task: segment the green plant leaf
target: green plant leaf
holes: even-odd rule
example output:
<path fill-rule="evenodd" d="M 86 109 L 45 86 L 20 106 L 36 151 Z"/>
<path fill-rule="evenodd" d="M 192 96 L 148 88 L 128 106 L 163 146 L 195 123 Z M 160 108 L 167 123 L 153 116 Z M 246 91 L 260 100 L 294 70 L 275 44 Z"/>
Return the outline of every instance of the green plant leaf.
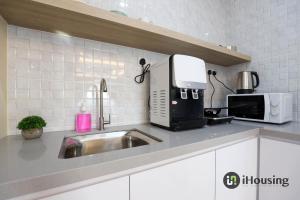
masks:
<path fill-rule="evenodd" d="M 46 126 L 46 122 L 45 121 L 42 117 L 38 116 L 29 116 L 27 117 L 26 117 L 19 122 L 17 128 L 21 130 L 36 129 L 34 128 L 40 129 Z"/>

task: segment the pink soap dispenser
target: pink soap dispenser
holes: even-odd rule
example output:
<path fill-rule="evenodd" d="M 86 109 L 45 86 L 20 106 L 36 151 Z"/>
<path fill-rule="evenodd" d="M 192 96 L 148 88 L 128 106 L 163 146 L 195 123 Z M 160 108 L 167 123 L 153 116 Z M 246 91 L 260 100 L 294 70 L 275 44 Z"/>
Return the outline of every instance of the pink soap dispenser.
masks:
<path fill-rule="evenodd" d="M 80 113 L 76 114 L 75 130 L 77 133 L 81 133 L 90 132 L 92 127 L 92 124 L 91 113 L 87 113 L 86 110 L 87 110 L 84 104 L 85 103 L 82 103 L 80 109 Z"/>

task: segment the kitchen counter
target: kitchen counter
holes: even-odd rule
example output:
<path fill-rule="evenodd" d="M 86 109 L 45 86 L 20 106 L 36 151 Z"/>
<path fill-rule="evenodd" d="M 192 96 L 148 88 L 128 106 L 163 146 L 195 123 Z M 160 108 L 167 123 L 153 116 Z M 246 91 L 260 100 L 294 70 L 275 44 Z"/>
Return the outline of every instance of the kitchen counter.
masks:
<path fill-rule="evenodd" d="M 27 194 L 51 189 L 53 188 L 90 180 L 99 181 L 98 177 L 105 179 L 132 174 L 140 171 L 142 166 L 149 165 L 167 160 L 170 162 L 175 158 L 183 157 L 195 153 L 199 154 L 203 152 L 211 151 L 224 145 L 255 137 L 259 134 L 260 128 L 264 128 L 262 134 L 268 136 L 279 137 L 287 139 L 294 139 L 300 141 L 300 123 L 291 123 L 284 125 L 267 125 L 263 124 L 235 121 L 231 124 L 227 124 L 212 126 L 208 126 L 204 128 L 186 131 L 173 132 L 158 128 L 147 124 L 141 125 L 135 125 L 109 128 L 107 131 L 120 130 L 126 130 L 135 128 L 161 139 L 163 142 L 151 145 L 142 146 L 133 148 L 68 159 L 59 159 L 58 156 L 64 136 L 74 135 L 75 133 L 70 131 L 46 133 L 39 139 L 25 141 L 20 135 L 16 136 L 8 136 L 0 140 L 0 200 Z"/>
<path fill-rule="evenodd" d="M 300 144 L 300 122 L 292 122 L 279 125 L 277 124 L 259 123 L 255 122 L 239 121 L 234 121 L 235 124 L 250 126 L 257 128 L 261 128 L 260 134 L 261 136 L 270 138 L 279 139 L 293 143 Z"/>
<path fill-rule="evenodd" d="M 252 122 L 244 121 L 234 120 L 234 122 L 232 123 L 242 125 L 255 127 L 258 128 L 262 128 L 266 130 L 275 131 L 286 133 L 294 134 L 296 135 L 300 135 L 300 122 L 291 122 L 283 124 L 276 124 L 264 123 Z"/>

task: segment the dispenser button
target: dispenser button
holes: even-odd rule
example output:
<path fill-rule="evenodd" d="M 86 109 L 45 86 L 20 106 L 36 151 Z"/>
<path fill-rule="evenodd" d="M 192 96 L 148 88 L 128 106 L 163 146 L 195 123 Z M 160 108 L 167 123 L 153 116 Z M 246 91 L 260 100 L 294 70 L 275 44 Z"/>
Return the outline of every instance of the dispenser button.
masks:
<path fill-rule="evenodd" d="M 181 97 L 181 99 L 187 99 L 188 98 L 187 95 L 187 89 L 180 89 Z"/>
<path fill-rule="evenodd" d="M 192 90 L 192 95 L 193 99 L 199 99 L 198 90 L 199 89 L 194 89 L 196 90 Z"/>

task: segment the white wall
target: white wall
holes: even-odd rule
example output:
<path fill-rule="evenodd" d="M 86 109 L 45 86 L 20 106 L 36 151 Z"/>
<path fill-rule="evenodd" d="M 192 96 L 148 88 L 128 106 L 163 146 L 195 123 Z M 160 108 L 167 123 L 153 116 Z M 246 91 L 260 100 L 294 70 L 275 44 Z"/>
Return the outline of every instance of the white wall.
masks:
<path fill-rule="evenodd" d="M 9 26 L 8 39 L 8 92 L 9 134 L 19 133 L 16 129 L 17 122 L 27 115 L 40 115 L 45 118 L 48 123 L 46 131 L 74 129 L 74 118 L 79 109 L 80 102 L 86 102 L 89 111 L 93 113 L 94 125 L 96 118 L 96 107 L 91 85 L 98 84 L 102 78 L 106 78 L 109 86 L 109 96 L 105 102 L 105 113 L 111 113 L 113 125 L 140 123 L 148 122 L 148 111 L 147 107 L 148 95 L 148 79 L 143 85 L 137 85 L 133 80 L 134 76 L 141 72 L 137 64 L 140 57 L 145 57 L 149 62 L 154 63 L 166 56 L 161 54 L 99 42 L 78 38 L 65 36 L 13 26 Z M 199 1 L 190 1 L 172 0 L 160 1 L 156 0 L 148 1 L 136 1 L 128 0 L 127 14 L 131 17 L 138 18 L 144 15 L 155 24 L 169 28 L 176 31 L 219 44 L 226 44 L 227 33 L 226 29 L 227 25 L 226 17 L 227 13 L 225 0 Z M 217 88 L 214 105 L 217 106 L 223 104 L 225 90 Z M 208 68 L 218 69 L 221 79 L 228 81 L 227 69 L 220 66 L 208 65 Z M 103 7 L 108 6 L 107 1 L 88 1 L 91 5 Z M 206 105 L 208 105 L 210 87 L 206 92 Z"/>
<path fill-rule="evenodd" d="M 227 7 L 226 0 L 212 0 L 208 1 L 204 0 L 192 0 L 188 1 L 176 0 L 133 0 L 77 0 L 92 6 L 99 7 L 108 10 L 119 10 L 126 13 L 130 17 L 137 19 L 146 18 L 154 24 L 179 32 L 219 44 L 224 44 L 226 41 L 226 35 L 225 33 L 227 25 L 226 14 L 227 16 Z"/>
<path fill-rule="evenodd" d="M 294 118 L 300 121 L 300 24 L 300 0 L 230 0 L 228 3 L 231 9 L 228 16 L 229 24 L 229 36 L 228 40 L 232 43 L 237 45 L 239 50 L 252 56 L 252 62 L 244 65 L 235 67 L 230 70 L 235 74 L 239 70 L 245 69 L 257 71 L 261 79 L 261 84 L 257 91 L 260 92 L 290 92 L 294 94 Z"/>

